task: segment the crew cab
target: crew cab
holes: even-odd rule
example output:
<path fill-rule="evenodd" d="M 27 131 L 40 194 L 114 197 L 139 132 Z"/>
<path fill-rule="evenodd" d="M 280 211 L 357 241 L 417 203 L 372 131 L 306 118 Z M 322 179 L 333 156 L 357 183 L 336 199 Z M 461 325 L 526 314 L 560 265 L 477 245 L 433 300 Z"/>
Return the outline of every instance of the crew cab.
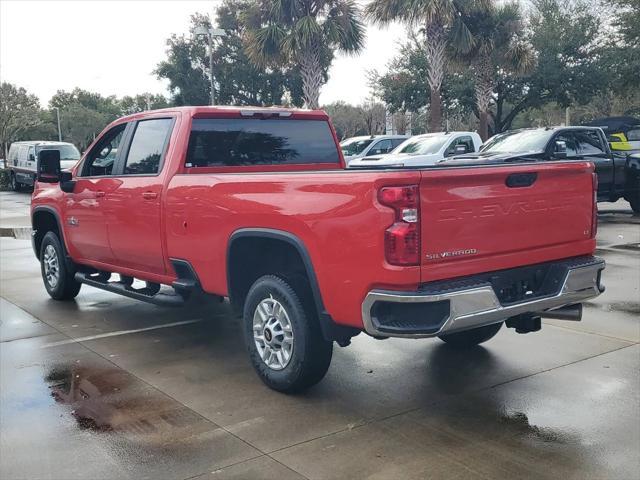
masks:
<path fill-rule="evenodd" d="M 431 166 L 449 157 L 478 151 L 482 144 L 480 136 L 474 132 L 438 132 L 418 135 L 411 137 L 398 145 L 395 149 L 386 155 L 372 155 L 348 161 L 348 168 L 368 168 L 373 167 L 378 168 L 386 166 L 416 167 Z"/>
<path fill-rule="evenodd" d="M 361 331 L 375 337 L 438 337 L 455 347 L 469 347 L 492 338 L 504 323 L 522 333 L 539 330 L 541 316 L 580 319 L 580 301 L 599 295 L 604 261 L 594 256 L 596 225 L 593 164 L 589 162 L 554 162 L 406 169 L 347 170 L 333 129 L 324 111 L 265 108 L 182 107 L 135 114 L 115 121 L 102 132 L 72 171 L 60 171 L 58 151 L 43 152 L 31 207 L 34 252 L 40 261 L 44 286 L 52 299 L 72 301 L 84 284 L 162 306 L 179 306 L 202 299 L 204 294 L 227 298 L 240 313 L 251 364 L 269 387 L 287 392 L 303 389 L 321 380 L 330 366 L 334 342 L 344 347 Z"/>
<path fill-rule="evenodd" d="M 628 200 L 634 213 L 640 213 L 640 162 L 637 156 L 611 151 L 606 137 L 600 128 L 592 127 L 548 127 L 546 128 L 522 129 L 499 134 L 489 139 L 478 154 L 467 155 L 456 157 L 453 161 L 469 160 L 475 162 L 481 159 L 492 162 L 505 162 L 540 160 L 582 160 L 594 162 L 598 179 L 597 195 L 598 201 L 614 202 L 621 198 Z"/>

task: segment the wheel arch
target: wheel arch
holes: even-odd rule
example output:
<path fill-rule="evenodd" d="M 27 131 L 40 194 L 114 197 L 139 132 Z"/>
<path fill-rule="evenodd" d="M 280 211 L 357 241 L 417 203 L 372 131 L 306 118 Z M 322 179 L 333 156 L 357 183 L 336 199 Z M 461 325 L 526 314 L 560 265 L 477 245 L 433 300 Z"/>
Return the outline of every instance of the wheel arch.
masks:
<path fill-rule="evenodd" d="M 66 260 L 70 261 L 64 236 L 64 232 L 59 213 L 53 207 L 45 206 L 38 206 L 33 209 L 31 218 L 32 222 L 32 244 L 36 257 L 39 259 L 42 241 L 47 232 L 52 231 L 56 232 L 59 238 L 64 251 Z"/>
<path fill-rule="evenodd" d="M 330 315 L 326 310 L 312 260 L 304 243 L 298 236 L 286 231 L 263 228 L 243 228 L 232 233 L 227 244 L 226 264 L 227 286 L 228 292 L 231 302 L 238 308 L 242 308 L 241 304 L 246 295 L 246 291 L 250 285 L 243 285 L 237 274 L 237 255 L 236 248 L 244 242 L 249 241 L 261 241 L 270 243 L 295 252 L 300 261 L 306 276 L 323 335 L 327 340 L 336 340 L 340 344 L 348 344 L 348 339 L 360 332 L 352 327 L 346 327 L 336 324 Z"/>

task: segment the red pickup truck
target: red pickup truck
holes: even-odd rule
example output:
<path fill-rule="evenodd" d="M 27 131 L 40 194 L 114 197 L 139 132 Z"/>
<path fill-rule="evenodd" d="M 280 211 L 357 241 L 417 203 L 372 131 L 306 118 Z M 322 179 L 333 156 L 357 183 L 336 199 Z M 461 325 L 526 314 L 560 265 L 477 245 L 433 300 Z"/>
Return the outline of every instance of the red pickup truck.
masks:
<path fill-rule="evenodd" d="M 178 306 L 207 294 L 228 298 L 242 314 L 247 349 L 254 368 L 267 385 L 281 391 L 299 390 L 319 382 L 329 367 L 334 342 L 345 347 L 361 330 L 374 337 L 438 337 L 456 347 L 472 346 L 492 338 L 504 323 L 522 333 L 540 330 L 540 317 L 580 319 L 580 302 L 604 291 L 599 278 L 605 263 L 594 256 L 596 224 L 594 164 L 582 161 L 451 166 L 405 169 L 389 167 L 348 171 L 328 116 L 321 111 L 262 108 L 183 107 L 142 113 L 119 119 L 106 128 L 71 171 L 61 171 L 56 151 L 42 151 L 32 206 L 33 244 L 48 294 L 56 300 L 73 300 L 83 283 L 151 303 Z"/>

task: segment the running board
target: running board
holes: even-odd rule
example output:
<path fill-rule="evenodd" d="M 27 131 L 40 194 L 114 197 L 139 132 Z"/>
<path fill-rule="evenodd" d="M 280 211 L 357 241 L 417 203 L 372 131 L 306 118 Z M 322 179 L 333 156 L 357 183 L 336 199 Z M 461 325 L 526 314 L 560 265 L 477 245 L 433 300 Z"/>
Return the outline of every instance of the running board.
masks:
<path fill-rule="evenodd" d="M 143 301 L 157 305 L 177 307 L 184 305 L 187 299 L 182 294 L 154 293 L 146 288 L 136 289 L 125 283 L 121 282 L 100 280 L 97 276 L 92 276 L 78 271 L 75 275 L 75 280 L 84 284 L 134 299 Z"/>

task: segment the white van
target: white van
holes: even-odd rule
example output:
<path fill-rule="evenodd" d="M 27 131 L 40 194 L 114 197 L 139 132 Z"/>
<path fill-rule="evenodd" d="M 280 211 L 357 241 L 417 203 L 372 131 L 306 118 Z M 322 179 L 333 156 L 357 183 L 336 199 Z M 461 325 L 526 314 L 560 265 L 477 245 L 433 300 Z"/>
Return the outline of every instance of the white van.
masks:
<path fill-rule="evenodd" d="M 10 178 L 11 186 L 14 191 L 18 191 L 25 186 L 33 186 L 36 177 L 38 156 L 40 151 L 45 150 L 60 150 L 61 169 L 69 169 L 73 167 L 80 158 L 80 154 L 77 148 L 71 143 L 50 141 L 22 141 L 12 143 L 9 150 L 8 156 L 5 162 L 5 168 L 10 170 Z"/>

